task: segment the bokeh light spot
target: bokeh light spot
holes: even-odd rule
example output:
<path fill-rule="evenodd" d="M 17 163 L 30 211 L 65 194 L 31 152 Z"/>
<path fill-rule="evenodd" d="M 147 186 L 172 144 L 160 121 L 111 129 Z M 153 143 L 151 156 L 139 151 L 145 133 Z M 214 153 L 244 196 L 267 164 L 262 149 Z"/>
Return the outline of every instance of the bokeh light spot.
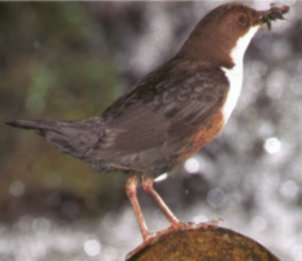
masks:
<path fill-rule="evenodd" d="M 299 188 L 296 182 L 292 180 L 287 180 L 282 184 L 280 188 L 280 192 L 283 197 L 291 200 L 292 199 L 296 198 L 297 194 L 298 194 Z"/>
<path fill-rule="evenodd" d="M 10 196 L 11 195 L 15 197 L 17 197 L 23 195 L 25 191 L 25 187 L 23 183 L 20 181 L 14 181 L 10 184 L 9 189 Z"/>
<path fill-rule="evenodd" d="M 210 206 L 214 208 L 220 207 L 223 206 L 226 200 L 226 196 L 224 191 L 222 189 L 218 188 L 215 188 L 210 190 L 207 196 L 207 201 Z"/>
<path fill-rule="evenodd" d="M 259 231 L 257 232 L 261 232 L 265 230 L 267 226 L 267 222 L 266 219 L 260 216 L 257 216 L 252 219 L 251 226 L 254 228 L 252 229 Z"/>
<path fill-rule="evenodd" d="M 269 137 L 271 138 L 267 138 L 264 143 L 264 148 L 267 153 L 271 154 L 275 154 L 279 152 L 280 152 L 282 145 L 281 141 L 276 137 Z"/>
<path fill-rule="evenodd" d="M 194 173 L 198 172 L 200 168 L 200 164 L 198 160 L 195 158 L 190 158 L 185 162 L 184 166 L 185 170 L 190 173 Z"/>
<path fill-rule="evenodd" d="M 96 256 L 100 254 L 101 250 L 101 245 L 99 241 L 95 239 L 91 239 L 87 240 L 84 244 L 84 250 L 87 255 L 92 256 Z"/>

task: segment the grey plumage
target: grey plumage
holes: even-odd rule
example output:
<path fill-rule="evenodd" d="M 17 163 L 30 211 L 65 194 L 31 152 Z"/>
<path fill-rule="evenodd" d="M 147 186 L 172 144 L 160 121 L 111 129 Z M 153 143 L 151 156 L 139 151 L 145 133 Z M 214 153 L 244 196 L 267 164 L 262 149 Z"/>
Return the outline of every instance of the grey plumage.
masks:
<path fill-rule="evenodd" d="M 119 99 L 100 116 L 78 121 L 18 120 L 8 122 L 11 126 L 36 130 L 37 133 L 44 137 L 61 151 L 88 162 L 95 168 L 106 171 L 117 170 L 128 172 L 142 173 L 146 172 L 153 176 L 168 171 L 173 167 L 182 163 L 180 159 L 184 146 L 191 146 L 189 139 L 203 126 L 207 126 L 214 116 L 218 108 L 222 105 L 225 94 L 228 89 L 228 82 L 223 72 L 220 68 L 210 66 L 205 63 L 194 63 L 188 64 L 186 60 L 182 61 L 177 58 L 165 64 L 147 76 L 132 90 Z"/>

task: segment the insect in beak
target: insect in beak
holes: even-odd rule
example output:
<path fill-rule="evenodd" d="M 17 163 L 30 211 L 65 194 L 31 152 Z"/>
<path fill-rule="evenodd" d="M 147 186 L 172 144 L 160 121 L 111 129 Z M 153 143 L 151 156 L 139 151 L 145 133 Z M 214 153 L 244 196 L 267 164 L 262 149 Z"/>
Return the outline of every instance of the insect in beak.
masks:
<path fill-rule="evenodd" d="M 273 4 L 271 4 L 271 8 L 269 10 L 265 11 L 261 11 L 259 12 L 260 14 L 259 23 L 262 24 L 266 24 L 269 30 L 271 30 L 272 25 L 272 21 L 279 20 L 283 20 L 284 18 L 284 16 L 283 15 L 287 13 L 289 11 L 289 7 L 285 5 L 281 6 L 277 6 Z"/>

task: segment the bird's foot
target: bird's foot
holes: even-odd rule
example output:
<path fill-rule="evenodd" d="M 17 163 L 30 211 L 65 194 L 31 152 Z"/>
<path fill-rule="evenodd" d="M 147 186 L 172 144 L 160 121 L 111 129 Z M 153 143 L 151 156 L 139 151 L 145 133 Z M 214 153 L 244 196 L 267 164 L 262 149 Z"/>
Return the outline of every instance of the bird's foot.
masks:
<path fill-rule="evenodd" d="M 211 220 L 207 221 L 209 222 L 198 223 L 190 222 L 188 223 L 174 222 L 167 228 L 163 230 L 155 232 L 156 233 L 149 233 L 144 236 L 143 237 L 143 242 L 136 248 L 128 254 L 128 258 L 132 256 L 136 253 L 143 249 L 147 246 L 151 245 L 158 240 L 166 235 L 176 233 L 174 232 L 189 230 L 193 230 L 201 228 L 205 228 L 206 229 L 212 227 L 218 227 L 219 221 L 221 220 L 215 219 Z"/>
<path fill-rule="evenodd" d="M 168 229 L 167 228 L 168 232 L 172 232 L 184 230 L 191 229 L 195 229 L 203 227 L 203 228 L 214 227 L 218 227 L 221 220 L 222 219 L 211 219 L 211 220 L 201 223 L 197 223 L 193 222 L 183 223 L 179 222 L 171 224 L 171 225 Z"/>
<path fill-rule="evenodd" d="M 221 222 L 221 219 L 212 219 L 208 221 L 200 223 L 190 222 L 186 223 L 178 222 L 174 222 L 167 228 L 163 230 L 153 233 L 146 231 L 143 234 L 143 243 L 141 244 L 147 244 L 160 236 L 174 232 L 181 231 L 189 229 L 208 228 L 211 227 L 218 227 L 220 222 Z"/>

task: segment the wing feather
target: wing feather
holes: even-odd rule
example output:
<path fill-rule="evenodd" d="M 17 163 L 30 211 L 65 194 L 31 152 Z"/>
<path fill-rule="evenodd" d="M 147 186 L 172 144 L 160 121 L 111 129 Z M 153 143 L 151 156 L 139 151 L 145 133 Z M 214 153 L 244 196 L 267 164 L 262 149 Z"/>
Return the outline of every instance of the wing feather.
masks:
<path fill-rule="evenodd" d="M 195 131 L 198 126 L 208 119 L 223 100 L 225 91 L 228 87 L 228 82 L 222 70 L 218 68 L 209 68 L 204 65 L 189 66 L 176 66 L 169 62 L 166 67 L 164 66 L 149 75 L 131 92 L 121 97 L 118 101 L 105 111 L 104 116 L 107 120 L 108 126 L 106 133 L 100 140 L 99 144 L 92 149 L 89 156 L 98 160 L 138 153 L 159 146 L 163 146 L 180 138 L 189 135 Z"/>

